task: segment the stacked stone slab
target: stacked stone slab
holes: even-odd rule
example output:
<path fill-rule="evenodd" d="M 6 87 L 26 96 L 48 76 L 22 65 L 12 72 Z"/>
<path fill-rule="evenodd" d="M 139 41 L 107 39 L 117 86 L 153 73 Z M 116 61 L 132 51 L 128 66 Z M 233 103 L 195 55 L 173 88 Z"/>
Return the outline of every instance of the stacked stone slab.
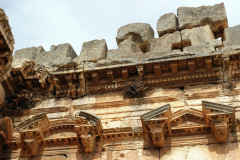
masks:
<path fill-rule="evenodd" d="M 196 28 L 182 30 L 181 33 L 182 39 L 183 51 L 198 53 L 203 53 L 216 51 L 215 50 L 216 45 L 220 43 L 220 47 L 222 43 L 220 40 L 215 39 L 212 31 L 209 25 L 205 25 L 207 26 L 194 27 Z"/>
<path fill-rule="evenodd" d="M 228 26 L 227 16 L 226 13 L 225 8 L 223 3 L 219 4 L 217 4 L 213 6 L 201 6 L 196 8 L 194 7 L 181 7 L 177 9 L 177 13 L 179 26 L 178 26 L 180 30 L 186 29 L 190 29 L 196 27 L 208 25 L 212 28 L 211 29 L 215 35 L 217 37 L 222 35 L 224 28 L 227 28 Z"/>
<path fill-rule="evenodd" d="M 151 41 L 150 48 L 150 52 L 161 52 L 165 53 L 170 51 L 174 49 L 181 49 L 181 36 L 179 31 L 175 31 L 174 33 L 164 35 L 159 38 L 155 38 Z"/>
<path fill-rule="evenodd" d="M 150 40 L 154 38 L 154 32 L 152 28 L 149 24 L 143 23 L 130 23 L 132 24 L 128 24 L 118 29 L 117 34 L 116 40 L 118 45 L 123 41 L 128 39 L 133 41 L 134 42 L 140 47 L 143 52 L 147 52 L 149 50 L 149 46 Z"/>
<path fill-rule="evenodd" d="M 142 55 L 142 51 L 138 45 L 134 42 L 131 40 L 128 39 L 123 41 L 119 44 L 117 49 L 109 50 L 107 53 L 107 59 L 111 59 L 126 58 L 137 56 L 138 56 Z"/>
<path fill-rule="evenodd" d="M 19 50 L 16 51 L 13 58 L 14 60 L 13 64 L 11 65 L 15 68 L 20 68 L 25 61 L 33 61 L 39 64 L 41 64 L 47 67 L 53 67 L 57 65 L 65 64 L 73 60 L 73 58 L 77 57 L 77 55 L 70 44 L 66 43 L 67 44 L 61 44 L 57 46 L 53 45 L 53 47 L 52 45 L 50 51 L 48 52 L 45 51 L 42 46 L 38 47 L 27 48 Z"/>
<path fill-rule="evenodd" d="M 240 45 L 240 25 L 237 25 L 237 26 L 226 28 L 224 31 L 224 41 L 225 39 L 224 44 L 225 46 L 234 45 Z"/>
<path fill-rule="evenodd" d="M 157 30 L 159 37 L 160 37 L 165 34 L 169 33 L 173 33 L 173 32 L 178 30 L 178 24 L 177 20 L 178 22 L 176 15 L 173 13 L 167 13 L 169 14 L 165 14 L 160 17 L 157 23 Z"/>
<path fill-rule="evenodd" d="M 104 59 L 106 58 L 106 54 L 108 50 L 106 42 L 103 38 L 102 40 L 94 40 L 86 42 L 83 43 L 82 48 L 80 55 L 76 58 L 73 60 L 77 62 L 84 61 L 90 61 L 95 62 L 99 60 Z"/>

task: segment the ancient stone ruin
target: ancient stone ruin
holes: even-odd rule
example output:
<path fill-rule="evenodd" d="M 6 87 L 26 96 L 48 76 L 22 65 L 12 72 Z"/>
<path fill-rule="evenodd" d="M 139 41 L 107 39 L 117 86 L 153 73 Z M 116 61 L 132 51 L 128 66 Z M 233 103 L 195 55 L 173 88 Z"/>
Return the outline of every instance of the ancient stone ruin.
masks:
<path fill-rule="evenodd" d="M 160 16 L 156 24 L 158 38 L 154 38 L 154 32 L 151 26 L 145 23 L 133 23 L 120 27 L 117 32 L 116 41 L 119 48 L 109 50 L 105 40 L 95 40 L 83 43 L 81 54 L 78 56 L 70 44 L 61 44 L 57 46 L 53 46 L 46 52 L 42 46 L 17 50 L 12 57 L 14 46 L 14 41 L 8 21 L 4 11 L 0 10 L 0 116 L 0 158 L 5 159 L 42 159 L 46 160 L 85 159 L 131 159 L 155 159 L 168 160 L 222 159 L 237 160 L 240 156 L 240 30 L 240 26 L 228 27 L 228 23 L 224 3 L 212 6 L 190 7 L 178 7 L 177 14 L 171 13 Z"/>

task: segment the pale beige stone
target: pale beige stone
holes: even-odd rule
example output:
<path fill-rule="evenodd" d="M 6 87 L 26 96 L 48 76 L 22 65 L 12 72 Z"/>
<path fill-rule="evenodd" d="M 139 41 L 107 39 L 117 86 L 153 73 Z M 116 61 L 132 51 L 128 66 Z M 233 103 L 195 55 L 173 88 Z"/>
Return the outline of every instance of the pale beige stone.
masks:
<path fill-rule="evenodd" d="M 198 54 L 209 53 L 215 52 L 215 47 L 213 45 L 207 44 L 201 44 L 203 45 L 189 46 L 184 48 L 183 51 L 186 52 Z"/>
<path fill-rule="evenodd" d="M 154 32 L 152 28 L 149 24 L 145 23 L 132 23 L 121 27 L 118 29 L 117 34 L 116 40 L 118 45 L 123 41 L 127 39 L 129 39 L 133 41 L 140 47 L 143 52 L 147 52 L 149 50 L 149 46 L 150 40 L 154 38 Z"/>
<path fill-rule="evenodd" d="M 142 55 L 142 52 L 138 45 L 134 42 L 128 39 L 126 40 L 125 40 L 118 45 L 118 49 L 108 50 L 107 55 L 107 59 L 113 59 L 133 57 Z"/>
<path fill-rule="evenodd" d="M 159 37 L 160 37 L 165 34 L 170 33 L 172 33 L 178 30 L 178 21 L 176 15 L 173 13 L 168 13 L 163 15 L 158 19 L 157 26 L 157 30 Z"/>
<path fill-rule="evenodd" d="M 69 62 L 74 59 L 77 55 L 73 48 L 72 47 L 69 43 L 64 43 L 66 44 L 60 44 L 56 46 L 52 45 L 49 52 L 44 51 L 44 49 L 43 48 L 37 52 L 37 55 L 35 59 L 34 60 L 36 63 L 51 67 L 63 64 L 65 64 L 68 62 Z"/>
<path fill-rule="evenodd" d="M 226 14 L 225 8 L 223 3 L 221 3 L 213 6 L 209 6 L 191 7 L 181 7 L 177 9 L 177 12 L 179 27 L 180 30 L 186 29 L 190 29 L 194 27 L 209 25 L 214 33 L 222 33 L 224 29 L 224 28 L 228 27 L 227 15 Z"/>
<path fill-rule="evenodd" d="M 104 59 L 106 58 L 106 54 L 108 50 L 106 42 L 103 38 L 102 40 L 94 40 L 86 42 L 83 43 L 82 48 L 80 55 L 73 60 L 73 61 L 77 62 L 84 61 L 91 61 L 95 62 L 99 60 Z"/>
<path fill-rule="evenodd" d="M 240 25 L 235 26 L 226 28 L 225 27 L 224 34 L 224 46 L 235 45 L 240 45 Z"/>
<path fill-rule="evenodd" d="M 13 54 L 13 59 L 12 66 L 15 68 L 20 68 L 22 66 L 23 62 L 27 61 L 34 60 L 37 55 L 38 49 L 40 49 L 40 46 L 39 48 L 35 47 L 31 47 L 33 48 L 26 48 L 15 51 L 14 56 Z"/>
<path fill-rule="evenodd" d="M 194 46 L 209 43 L 213 40 L 214 40 L 214 36 L 209 26 L 210 25 L 205 25 L 207 26 L 195 27 L 196 28 L 182 30 L 181 32 L 183 47 L 188 46 Z"/>
<path fill-rule="evenodd" d="M 163 36 L 159 38 L 155 38 L 151 40 L 150 47 L 150 51 L 148 52 L 164 52 L 162 53 L 170 51 L 174 49 L 180 49 L 182 47 L 181 44 L 181 36 L 179 31 L 177 31 L 175 32 L 170 34 L 166 34 Z"/>

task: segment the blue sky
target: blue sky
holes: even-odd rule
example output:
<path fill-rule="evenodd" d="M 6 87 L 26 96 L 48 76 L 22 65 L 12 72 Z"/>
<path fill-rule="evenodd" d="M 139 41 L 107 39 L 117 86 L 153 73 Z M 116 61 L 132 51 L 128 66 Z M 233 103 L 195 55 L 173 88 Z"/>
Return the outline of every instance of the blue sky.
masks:
<path fill-rule="evenodd" d="M 172 12 L 176 14 L 177 8 L 183 6 L 195 7 L 203 5 L 213 5 L 224 1 L 228 17 L 229 26 L 234 26 L 240 24 L 240 12 L 239 8 L 240 4 L 240 0 L 166 0 L 168 1 L 160 0 L 91 0 L 22 0 L 0 0 L 0 7 L 5 10 L 10 22 L 15 41 L 15 49 L 17 50 L 23 48 L 37 46 L 43 46 L 47 52 L 51 45 L 56 45 L 64 43 L 70 43 L 73 47 L 77 54 L 79 55 L 83 42 L 95 39 L 106 39 L 108 47 L 108 49 L 112 49 L 117 48 L 115 37 L 116 37 L 118 28 L 129 23 L 140 22 L 145 23 L 149 23 L 155 31 L 155 37 L 157 37 L 156 24 L 159 17 L 164 14 Z"/>

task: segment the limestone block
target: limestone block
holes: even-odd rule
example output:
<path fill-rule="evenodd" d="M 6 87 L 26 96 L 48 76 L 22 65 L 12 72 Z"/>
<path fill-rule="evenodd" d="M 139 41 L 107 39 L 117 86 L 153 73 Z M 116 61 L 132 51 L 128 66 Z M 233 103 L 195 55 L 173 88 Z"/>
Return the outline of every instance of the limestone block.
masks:
<path fill-rule="evenodd" d="M 150 47 L 150 51 L 148 52 L 166 52 L 170 51 L 174 49 L 178 49 L 182 47 L 181 44 L 181 36 L 179 31 L 177 31 L 171 34 L 167 34 L 159 38 L 155 38 L 151 40 Z"/>
<path fill-rule="evenodd" d="M 14 56 L 13 54 L 13 58 L 12 67 L 15 68 L 20 68 L 22 66 L 23 62 L 27 61 L 34 60 L 37 55 L 38 50 L 42 49 L 40 48 L 42 47 L 34 47 L 30 48 L 26 48 L 15 51 Z"/>
<path fill-rule="evenodd" d="M 142 55 L 142 52 L 138 45 L 134 42 L 128 39 L 126 40 L 125 40 L 119 44 L 118 49 L 110 50 L 108 50 L 107 55 L 107 59 L 115 59 L 119 58 L 130 57 L 135 56 Z"/>
<path fill-rule="evenodd" d="M 53 66 L 58 65 L 65 64 L 70 61 L 77 56 L 76 52 L 74 51 L 72 47 L 69 43 L 64 43 L 66 44 L 61 44 L 57 46 L 52 45 L 49 52 L 44 51 L 44 49 L 43 48 L 37 52 L 37 55 L 34 61 L 39 64 L 41 64 L 47 66 Z"/>
<path fill-rule="evenodd" d="M 72 61 L 75 61 L 77 62 L 82 61 L 91 61 L 95 62 L 99 60 L 104 59 L 106 58 L 106 54 L 108 50 L 106 42 L 103 38 L 102 40 L 94 40 L 86 42 L 83 43 L 81 52 L 79 56 Z"/>
<path fill-rule="evenodd" d="M 202 45 L 193 46 L 189 46 L 184 48 L 183 50 L 184 52 L 188 52 L 197 54 L 210 53 L 215 51 L 215 47 L 213 45 L 209 44 L 200 44 Z"/>
<path fill-rule="evenodd" d="M 240 25 L 236 25 L 238 26 L 230 27 L 226 28 L 224 31 L 224 46 L 235 45 L 240 45 Z"/>
<path fill-rule="evenodd" d="M 160 17 L 157 23 L 157 30 L 159 37 L 163 35 L 168 33 L 172 33 L 178 30 L 178 24 L 176 15 L 173 13 L 167 13 L 169 14 L 165 14 Z"/>
<path fill-rule="evenodd" d="M 212 31 L 216 34 L 222 33 L 224 29 L 224 28 L 228 27 L 228 24 L 227 17 L 224 5 L 224 3 L 220 3 L 213 6 L 209 6 L 191 7 L 181 7 L 177 9 L 177 12 L 179 27 L 180 30 L 186 29 L 190 29 L 194 27 L 209 25 L 210 26 Z"/>
<path fill-rule="evenodd" d="M 183 47 L 188 46 L 194 46 L 202 44 L 210 43 L 213 39 L 214 41 L 214 36 L 209 26 L 210 25 L 205 25 L 207 26 L 203 26 L 190 29 L 186 29 L 181 31 Z"/>
<path fill-rule="evenodd" d="M 123 41 L 127 39 L 129 39 L 133 41 L 140 47 L 143 52 L 147 52 L 149 50 L 149 46 L 150 40 L 154 38 L 154 32 L 152 28 L 149 24 L 143 23 L 132 23 L 121 27 L 118 29 L 117 34 L 116 40 L 118 45 Z"/>

